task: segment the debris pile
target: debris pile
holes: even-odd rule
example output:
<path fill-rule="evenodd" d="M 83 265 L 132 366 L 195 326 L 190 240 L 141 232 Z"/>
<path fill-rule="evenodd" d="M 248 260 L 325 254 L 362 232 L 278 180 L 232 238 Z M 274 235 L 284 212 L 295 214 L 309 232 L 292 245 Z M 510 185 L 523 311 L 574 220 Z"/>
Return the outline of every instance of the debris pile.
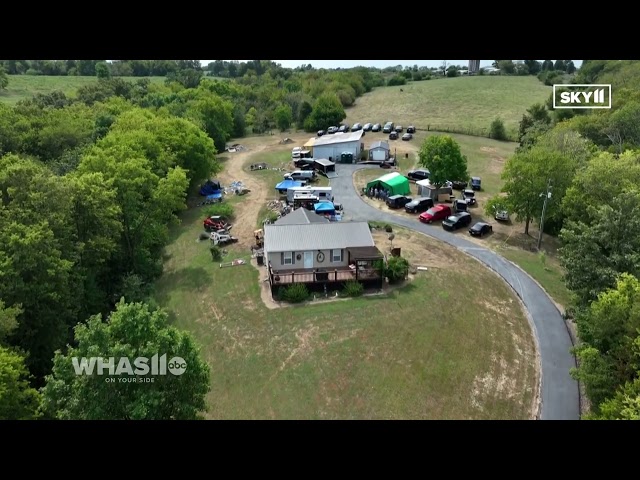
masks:
<path fill-rule="evenodd" d="M 239 190 L 241 191 L 246 189 L 242 181 L 233 181 L 235 182 L 231 182 L 228 186 L 224 187 L 224 191 L 226 194 L 233 193 L 237 193 L 235 192 Z"/>
<path fill-rule="evenodd" d="M 230 153 L 240 152 L 241 151 L 245 151 L 246 149 L 247 148 L 240 144 L 235 144 L 226 148 L 226 151 Z"/>
<path fill-rule="evenodd" d="M 285 138 L 283 139 L 278 143 L 282 144 L 286 144 L 293 143 L 293 140 L 289 138 Z"/>

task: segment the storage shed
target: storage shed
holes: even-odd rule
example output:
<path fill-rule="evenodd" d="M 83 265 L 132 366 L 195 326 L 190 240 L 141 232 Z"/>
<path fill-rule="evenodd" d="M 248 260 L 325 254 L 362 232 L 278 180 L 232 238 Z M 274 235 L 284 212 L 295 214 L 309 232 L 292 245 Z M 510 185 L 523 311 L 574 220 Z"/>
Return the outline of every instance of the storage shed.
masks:
<path fill-rule="evenodd" d="M 378 141 L 372 143 L 369 148 L 369 160 L 374 161 L 387 161 L 390 156 L 390 148 L 388 142 L 384 141 Z"/>
<path fill-rule="evenodd" d="M 364 132 L 360 129 L 358 132 L 329 134 L 315 139 L 313 146 L 313 158 L 319 158 L 328 159 L 332 161 L 336 161 L 344 151 L 352 153 L 355 161 L 359 158 L 363 147 L 361 142 L 361 138 Z"/>
<path fill-rule="evenodd" d="M 417 192 L 419 196 L 431 198 L 435 201 L 445 201 L 449 199 L 453 192 L 451 186 L 443 186 L 437 189 L 430 183 L 428 179 L 424 179 L 416 182 Z"/>
<path fill-rule="evenodd" d="M 392 172 L 369 182 L 366 187 L 367 190 L 371 188 L 386 189 L 390 195 L 410 195 L 410 186 L 408 178 L 397 172 Z"/>

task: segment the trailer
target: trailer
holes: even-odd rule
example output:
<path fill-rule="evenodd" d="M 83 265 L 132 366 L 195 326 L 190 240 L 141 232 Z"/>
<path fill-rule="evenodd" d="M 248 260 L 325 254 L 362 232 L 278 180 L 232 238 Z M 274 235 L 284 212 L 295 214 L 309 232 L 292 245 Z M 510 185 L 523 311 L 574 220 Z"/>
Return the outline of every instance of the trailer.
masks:
<path fill-rule="evenodd" d="M 317 196 L 320 201 L 333 201 L 332 187 L 303 186 L 304 187 L 292 187 L 287 190 L 287 203 L 294 203 L 294 197 L 296 193 L 303 192 L 307 194 L 313 195 Z"/>

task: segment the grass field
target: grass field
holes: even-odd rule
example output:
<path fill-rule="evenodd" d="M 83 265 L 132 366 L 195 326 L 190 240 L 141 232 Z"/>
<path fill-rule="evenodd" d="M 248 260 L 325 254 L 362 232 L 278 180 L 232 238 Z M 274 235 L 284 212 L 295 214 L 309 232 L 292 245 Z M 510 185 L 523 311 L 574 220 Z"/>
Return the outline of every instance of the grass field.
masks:
<path fill-rule="evenodd" d="M 196 242 L 201 224 L 201 210 L 193 209 L 184 213 L 182 226 L 176 228 L 167 251 L 164 275 L 157 284 L 155 298 L 169 310 L 173 323 L 193 333 L 202 347 L 203 357 L 211 367 L 212 390 L 208 397 L 210 419 L 530 419 L 537 385 L 535 353 L 529 325 L 514 295 L 498 277 L 454 250 L 419 235 L 397 231 L 393 246 L 401 246 L 408 259 L 430 267 L 407 285 L 386 295 L 269 310 L 261 300 L 261 281 L 266 273 L 248 265 L 221 269 L 210 257 L 207 242 Z M 230 249 L 226 261 L 236 258 L 250 259 L 246 252 Z M 451 309 L 452 298 L 465 298 L 464 307 Z M 384 232 L 377 240 L 382 249 L 386 248 Z"/>
<path fill-rule="evenodd" d="M 377 88 L 356 100 L 356 106 L 347 109 L 347 120 L 348 124 L 361 123 L 381 123 L 392 121 L 405 127 L 412 124 L 418 128 L 435 130 L 456 128 L 461 133 L 479 134 L 488 131 L 491 122 L 497 117 L 501 117 L 510 133 L 515 133 L 522 115 L 533 103 L 546 101 L 553 88 L 544 85 L 533 76 L 512 77 L 508 76 L 473 76 L 414 82 L 401 86 Z"/>
<path fill-rule="evenodd" d="M 72 96 L 79 87 L 98 81 L 96 76 L 45 76 L 23 75 L 10 75 L 8 89 L 0 91 L 0 102 L 14 104 L 21 100 L 32 97 L 36 94 L 47 94 L 57 90 L 61 90 L 68 96 Z M 143 78 L 148 78 L 153 82 L 164 82 L 165 77 L 118 77 L 128 81 L 133 81 Z"/>

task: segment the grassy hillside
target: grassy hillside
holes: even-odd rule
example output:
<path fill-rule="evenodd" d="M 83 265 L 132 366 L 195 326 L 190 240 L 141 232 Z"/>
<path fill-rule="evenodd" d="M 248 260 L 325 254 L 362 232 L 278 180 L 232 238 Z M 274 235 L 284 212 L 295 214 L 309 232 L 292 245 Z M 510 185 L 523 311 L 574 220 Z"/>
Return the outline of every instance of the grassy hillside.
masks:
<path fill-rule="evenodd" d="M 9 75 L 9 84 L 6 90 L 0 91 L 0 102 L 11 104 L 15 104 L 19 101 L 37 94 L 46 94 L 56 90 L 62 90 L 67 96 L 71 95 L 80 87 L 97 81 L 97 77 L 93 76 L 44 76 L 22 75 Z M 163 82 L 166 77 L 148 77 L 153 82 Z M 119 77 L 125 80 L 134 81 L 142 77 Z"/>
<path fill-rule="evenodd" d="M 498 116 L 503 120 L 508 130 L 515 132 L 522 115 L 533 103 L 546 101 L 553 88 L 544 85 L 533 76 L 516 77 L 500 76 L 473 76 L 413 82 L 403 86 L 384 87 L 378 88 L 358 99 L 355 106 L 347 110 L 347 122 L 351 124 L 356 123 L 381 123 L 392 121 L 405 127 L 411 123 L 420 129 L 447 130 L 479 135 L 488 130 L 491 122 Z"/>

